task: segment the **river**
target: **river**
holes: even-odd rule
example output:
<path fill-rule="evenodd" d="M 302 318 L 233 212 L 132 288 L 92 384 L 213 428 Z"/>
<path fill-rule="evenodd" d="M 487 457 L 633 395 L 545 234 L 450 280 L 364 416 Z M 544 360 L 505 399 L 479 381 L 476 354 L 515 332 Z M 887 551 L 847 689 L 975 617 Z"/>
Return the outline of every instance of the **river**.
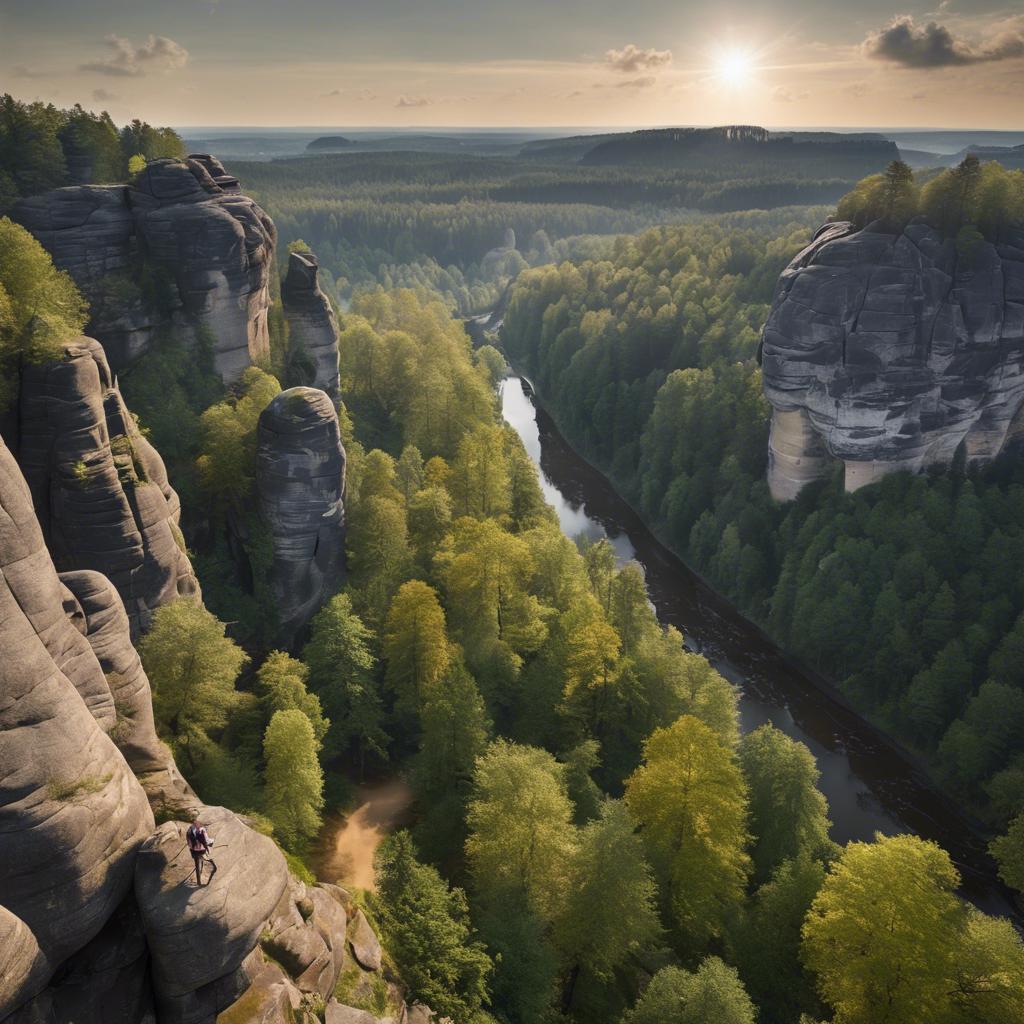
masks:
<path fill-rule="evenodd" d="M 950 853 L 963 878 L 962 894 L 986 912 L 1016 917 L 1007 892 L 997 879 L 983 840 L 972 830 L 956 806 L 937 792 L 910 759 L 819 681 L 813 679 L 720 596 L 711 590 L 653 535 L 602 474 L 572 450 L 523 378 L 509 377 L 501 385 L 502 415 L 517 432 L 539 469 L 543 491 L 567 536 L 608 537 L 621 563 L 634 559 L 644 567 L 649 595 L 660 621 L 680 628 L 690 648 L 700 652 L 739 689 L 741 726 L 746 732 L 768 722 L 811 748 L 821 772 L 820 787 L 829 801 L 834 841 L 871 840 L 876 832 L 887 834 L 910 832 L 935 841 Z"/>

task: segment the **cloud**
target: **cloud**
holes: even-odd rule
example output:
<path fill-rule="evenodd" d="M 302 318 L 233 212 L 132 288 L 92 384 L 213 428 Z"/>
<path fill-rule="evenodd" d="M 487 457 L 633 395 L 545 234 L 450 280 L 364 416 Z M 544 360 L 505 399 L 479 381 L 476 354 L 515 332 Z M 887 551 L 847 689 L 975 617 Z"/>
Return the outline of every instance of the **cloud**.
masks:
<path fill-rule="evenodd" d="M 773 101 L 787 103 L 802 100 L 808 98 L 808 92 L 800 92 L 795 94 L 786 86 L 778 85 L 773 91 L 771 97 Z"/>
<path fill-rule="evenodd" d="M 644 71 L 651 71 L 671 65 L 673 58 L 672 52 L 668 50 L 644 49 L 638 48 L 635 44 L 629 43 L 621 50 L 609 49 L 605 54 L 605 62 L 618 72 L 633 74 Z"/>
<path fill-rule="evenodd" d="M 409 95 L 404 94 L 399 96 L 395 104 L 396 108 L 416 108 L 428 106 L 432 103 L 431 99 L 423 96 Z"/>
<path fill-rule="evenodd" d="M 13 77 L 24 79 L 32 79 L 52 77 L 52 73 L 47 71 L 28 67 L 24 65 L 17 65 L 12 70 Z"/>
<path fill-rule="evenodd" d="M 92 97 L 94 101 L 102 103 L 116 101 L 120 97 L 103 88 L 97 88 L 92 91 Z"/>
<path fill-rule="evenodd" d="M 1024 56 L 1024 31 L 1018 28 L 1008 28 L 984 45 L 976 46 L 955 37 L 949 29 L 935 22 L 917 26 L 911 16 L 903 15 L 896 18 L 883 30 L 868 35 L 861 47 L 862 53 L 868 58 L 885 61 L 904 67 L 928 69 L 989 62 Z"/>
<path fill-rule="evenodd" d="M 321 95 L 326 98 L 344 98 L 362 101 L 369 101 L 377 98 L 376 94 L 370 89 L 365 87 L 357 89 L 345 89 L 337 88 Z"/>
<path fill-rule="evenodd" d="M 597 89 L 613 88 L 618 89 L 641 89 L 653 87 L 657 82 L 657 78 L 652 75 L 650 76 L 643 76 L 633 79 L 617 81 L 609 83 L 594 83 L 590 88 Z"/>
<path fill-rule="evenodd" d="M 187 63 L 189 55 L 186 49 L 169 37 L 151 35 L 143 45 L 135 46 L 129 39 L 115 35 L 108 36 L 105 41 L 112 53 L 105 59 L 80 65 L 79 70 L 119 77 L 141 77 L 149 71 L 168 71 L 180 69 Z"/>

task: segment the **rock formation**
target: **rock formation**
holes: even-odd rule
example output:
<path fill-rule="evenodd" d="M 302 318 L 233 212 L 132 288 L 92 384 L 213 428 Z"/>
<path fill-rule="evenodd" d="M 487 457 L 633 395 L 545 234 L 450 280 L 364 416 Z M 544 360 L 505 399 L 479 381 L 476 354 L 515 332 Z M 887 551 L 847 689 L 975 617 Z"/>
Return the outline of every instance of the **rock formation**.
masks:
<path fill-rule="evenodd" d="M 363 1014 L 383 985 L 398 1021 L 408 1017 L 400 990 L 384 965 L 378 937 L 344 891 L 332 885 L 307 886 L 290 875 L 283 855 L 275 844 L 226 808 L 203 808 L 180 777 L 154 732 L 148 680 L 130 643 L 127 617 L 113 584 L 94 571 L 56 572 L 31 504 L 30 492 L 9 450 L 0 442 L 0 691 L 0 1019 L 13 1024 L 153 1024 L 294 1024 L 328 1016 Z M 186 819 L 199 809 L 216 839 L 218 870 L 213 883 L 198 889 L 190 882 L 192 861 L 182 846 Z M 177 818 L 157 827 L 133 768 L 146 780 L 155 774 L 179 781 Z M 314 408 L 328 401 L 321 392 L 311 392 Z M 416 1018 L 429 1021 L 429 1011 L 416 1006 Z M 351 1007 L 335 998 L 342 989 Z"/>
<path fill-rule="evenodd" d="M 0 889 L 4 971 L 0 978 L 0 1017 L 36 993 L 60 964 L 95 938 L 131 890 L 135 851 L 153 828 L 153 817 L 143 791 L 105 730 L 113 700 L 108 689 L 106 702 L 95 699 L 106 686 L 102 669 L 65 609 L 68 592 L 59 581 L 32 508 L 29 491 L 8 449 L 0 442 L 0 643 L 4 656 L 0 661 Z"/>
<path fill-rule="evenodd" d="M 344 517 L 345 453 L 341 441 L 337 413 L 331 399 L 322 391 L 301 386 L 279 393 L 260 415 L 257 433 L 256 480 L 261 517 L 270 530 L 273 556 L 269 582 L 279 616 L 281 642 L 289 645 L 323 603 L 344 582 Z"/>
<path fill-rule="evenodd" d="M 225 382 L 237 379 L 246 367 L 269 352 L 267 317 L 270 304 L 269 277 L 276 241 L 274 224 L 254 201 L 241 194 L 238 183 L 213 157 L 198 155 L 182 161 L 168 159 L 151 162 L 131 186 L 72 186 L 21 200 L 12 213 L 45 247 L 58 267 L 69 272 L 91 304 L 90 332 L 102 342 L 116 370 L 123 368 L 149 348 L 160 333 L 170 330 L 195 342 L 211 343 L 215 368 Z"/>
<path fill-rule="evenodd" d="M 962 442 L 968 461 L 990 460 L 1003 449 L 1024 400 L 1024 230 L 1007 228 L 996 243 L 979 240 L 964 251 L 924 223 L 914 222 L 895 235 L 876 223 L 858 232 L 848 222 L 826 224 L 782 274 L 762 338 L 761 355 L 765 393 L 773 408 L 768 480 L 774 497 L 788 501 L 808 482 L 829 473 L 830 457 L 844 460 L 847 490 L 854 490 L 890 472 L 950 463 Z"/>
<path fill-rule="evenodd" d="M 284 312 L 289 326 L 290 343 L 293 348 L 300 347 L 312 363 L 313 373 L 309 384 L 323 391 L 336 403 L 340 400 L 340 384 L 338 358 L 338 325 L 333 309 L 318 283 L 318 262 L 316 256 L 307 252 L 292 252 L 289 257 L 288 272 L 282 284 L 281 295 Z"/>
<path fill-rule="evenodd" d="M 145 630 L 156 607 L 179 596 L 198 600 L 199 590 L 178 524 L 181 505 L 169 484 L 161 457 L 139 432 L 122 399 L 99 343 L 82 337 L 65 348 L 63 360 L 24 368 L 21 381 L 18 454 L 52 557 L 60 570 L 93 569 L 106 575 L 118 590 L 129 617 L 133 639 Z"/>

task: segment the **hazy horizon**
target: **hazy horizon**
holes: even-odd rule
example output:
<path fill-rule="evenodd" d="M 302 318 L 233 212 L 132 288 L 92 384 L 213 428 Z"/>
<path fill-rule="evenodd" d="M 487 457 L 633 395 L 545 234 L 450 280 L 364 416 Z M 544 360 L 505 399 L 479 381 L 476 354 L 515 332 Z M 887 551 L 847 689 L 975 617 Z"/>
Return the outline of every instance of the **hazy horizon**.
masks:
<path fill-rule="evenodd" d="M 186 0 L 170 5 L 147 0 L 38 0 L 31 4 L 0 0 L 0 64 L 6 69 L 4 87 L 22 98 L 106 108 L 117 121 L 137 116 L 161 124 L 252 127 L 263 125 L 381 127 L 599 127 L 747 123 L 804 128 L 829 124 L 851 129 L 882 123 L 931 130 L 1024 128 L 1024 17 L 1018 5 L 992 0 L 942 0 L 895 5 L 894 0 L 866 0 L 852 7 L 841 0 L 748 2 L 696 0 L 684 7 L 664 0 L 568 0 L 564 3 L 445 0 L 296 0 L 286 5 L 267 0 Z"/>

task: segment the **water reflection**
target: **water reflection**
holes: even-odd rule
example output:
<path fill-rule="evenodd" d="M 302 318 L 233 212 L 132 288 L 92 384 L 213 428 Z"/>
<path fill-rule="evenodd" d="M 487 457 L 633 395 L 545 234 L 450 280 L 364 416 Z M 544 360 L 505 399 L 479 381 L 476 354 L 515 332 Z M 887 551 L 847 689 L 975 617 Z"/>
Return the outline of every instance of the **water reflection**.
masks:
<path fill-rule="evenodd" d="M 661 621 L 681 628 L 691 648 L 698 650 L 740 690 L 740 723 L 745 732 L 767 722 L 808 745 L 817 760 L 833 823 L 832 836 L 838 843 L 871 839 L 875 833 L 913 832 L 934 840 L 950 852 L 964 879 L 964 894 L 988 912 L 1009 914 L 1013 912 L 980 838 L 971 831 L 956 808 L 932 789 L 906 757 L 845 705 L 813 681 L 759 631 L 705 585 L 651 535 L 633 510 L 615 493 L 604 478 L 568 447 L 544 409 L 536 407 L 521 378 L 508 378 L 501 386 L 502 409 L 505 420 L 516 430 L 540 473 L 543 493 L 556 512 L 563 531 L 570 537 L 609 538 L 621 564 L 635 558 L 645 569 L 649 596 Z"/>

